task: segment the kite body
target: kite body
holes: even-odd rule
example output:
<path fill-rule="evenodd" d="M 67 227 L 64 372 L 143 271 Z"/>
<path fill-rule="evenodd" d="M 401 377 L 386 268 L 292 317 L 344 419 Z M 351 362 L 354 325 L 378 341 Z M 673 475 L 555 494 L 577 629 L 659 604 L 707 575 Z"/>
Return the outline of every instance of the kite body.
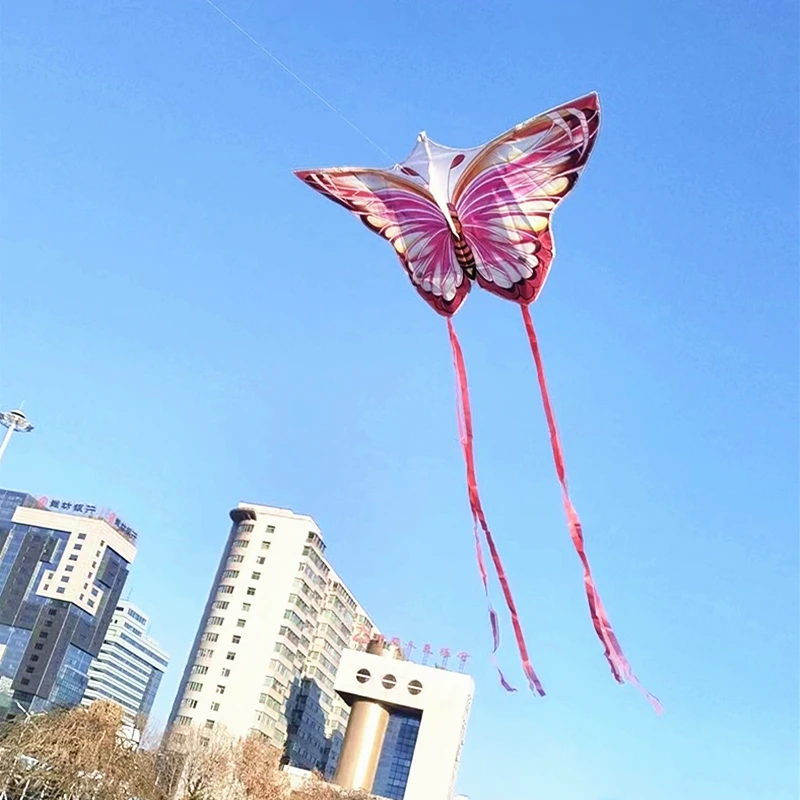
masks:
<path fill-rule="evenodd" d="M 538 342 L 528 306 L 539 297 L 555 254 L 550 222 L 555 208 L 574 186 L 592 152 L 600 125 L 599 97 L 593 93 L 528 120 L 482 146 L 458 150 L 435 143 L 422 133 L 407 160 L 388 169 L 342 168 L 296 171 L 297 176 L 311 187 L 356 214 L 368 228 L 390 242 L 416 290 L 434 310 L 446 318 L 457 381 L 459 430 L 466 466 L 468 494 L 473 519 L 477 561 L 489 608 L 495 653 L 499 645 L 499 618 L 491 602 L 483 545 L 485 540 L 508 608 L 524 672 L 533 692 L 543 695 L 542 685 L 533 669 L 518 614 L 499 552 L 485 515 L 478 491 L 473 445 L 472 416 L 463 354 L 451 318 L 464 302 L 473 283 L 502 298 L 519 303 L 536 368 L 570 535 L 582 566 L 585 590 L 593 625 L 615 680 L 635 684 L 659 711 L 659 702 L 641 687 L 619 645 L 596 588 L 586 554 L 582 527 L 569 495 L 563 454 L 545 378 Z M 514 690 L 498 667 L 503 687 Z"/>
<path fill-rule="evenodd" d="M 302 171 L 295 173 L 311 187 L 351 210 L 372 230 L 391 242 L 417 291 L 440 315 L 452 316 L 465 300 L 473 281 L 498 296 L 524 304 L 533 302 L 544 284 L 554 254 L 549 220 L 557 204 L 571 190 L 591 153 L 600 124 L 598 95 L 592 94 L 521 124 L 483 146 L 458 150 L 435 143 L 422 133 L 408 159 L 387 170 L 348 168 Z"/>

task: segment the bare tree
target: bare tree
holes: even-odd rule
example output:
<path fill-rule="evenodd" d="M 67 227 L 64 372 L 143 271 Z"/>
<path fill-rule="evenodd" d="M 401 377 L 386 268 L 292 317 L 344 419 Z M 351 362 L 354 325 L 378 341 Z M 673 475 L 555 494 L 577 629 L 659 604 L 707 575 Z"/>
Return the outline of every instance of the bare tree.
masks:
<path fill-rule="evenodd" d="M 165 736 L 160 749 L 137 748 L 122 731 L 122 709 L 112 703 L 96 702 L 92 706 L 30 717 L 0 724 L 0 800 L 368 800 L 368 794 L 345 792 L 315 775 L 301 787 L 291 791 L 288 775 L 280 769 L 280 751 L 258 736 L 237 739 L 222 728 L 178 727 Z"/>
<path fill-rule="evenodd" d="M 238 742 L 236 754 L 235 773 L 245 800 L 285 800 L 289 790 L 287 777 L 280 769 L 281 752 L 262 739 L 252 736 Z"/>
<path fill-rule="evenodd" d="M 41 797 L 92 798 L 96 800 L 128 800 L 133 797 L 149 800 L 158 796 L 153 779 L 153 755 L 138 752 L 121 732 L 122 709 L 114 703 L 98 702 L 87 708 L 79 708 L 7 722 L 0 729 L 0 789 L 9 798 L 32 796 Z"/>
<path fill-rule="evenodd" d="M 315 774 L 303 785 L 292 792 L 289 800 L 371 800 L 372 795 L 359 791 L 347 791 L 335 785 L 325 782 L 319 775 Z"/>
<path fill-rule="evenodd" d="M 175 796 L 181 800 L 216 800 L 229 794 L 234 777 L 236 746 L 236 740 L 224 729 L 219 727 L 212 730 L 200 729 L 193 726 L 186 729 L 173 729 L 168 736 L 166 742 L 166 750 L 172 756 L 174 767 L 173 779 Z"/>

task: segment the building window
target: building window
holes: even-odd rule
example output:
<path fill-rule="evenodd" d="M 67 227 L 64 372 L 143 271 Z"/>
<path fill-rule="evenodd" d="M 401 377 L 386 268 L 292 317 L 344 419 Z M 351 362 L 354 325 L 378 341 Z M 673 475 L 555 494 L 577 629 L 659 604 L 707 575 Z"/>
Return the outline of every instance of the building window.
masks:
<path fill-rule="evenodd" d="M 60 582 L 65 583 L 67 583 L 69 580 L 69 576 L 63 576 L 60 578 Z"/>
<path fill-rule="evenodd" d="M 176 721 L 178 725 L 187 726 L 191 724 L 191 717 L 183 715 L 177 717 Z"/>
<path fill-rule="evenodd" d="M 203 684 L 199 682 L 194 681 L 190 681 L 187 685 L 187 689 L 191 691 L 201 691 L 203 688 Z"/>
<path fill-rule="evenodd" d="M 218 641 L 219 635 L 216 633 L 205 633 L 202 637 L 203 641 L 210 642 L 214 642 Z"/>
<path fill-rule="evenodd" d="M 221 705 L 217 702 L 212 702 L 211 705 L 211 710 L 214 712 L 218 711 Z"/>
<path fill-rule="evenodd" d="M 81 550 L 82 548 L 82 544 L 76 544 L 73 546 L 73 550 Z"/>
<path fill-rule="evenodd" d="M 244 602 L 242 605 L 242 611 L 246 612 L 250 611 L 251 607 L 251 604 L 249 603 Z"/>
<path fill-rule="evenodd" d="M 229 606 L 229 601 L 215 601 L 211 607 L 217 610 L 226 610 Z"/>
<path fill-rule="evenodd" d="M 259 704 L 262 705 L 266 702 L 267 698 L 267 694 L 265 693 L 261 693 L 259 699 Z"/>
<path fill-rule="evenodd" d="M 266 550 L 270 548 L 271 544 L 271 542 L 267 541 L 262 541 L 261 546 L 261 550 Z"/>
<path fill-rule="evenodd" d="M 231 661 L 235 660 L 235 652 L 228 652 L 226 656 L 226 659 Z"/>
<path fill-rule="evenodd" d="M 97 588 L 92 588 L 91 593 L 92 596 L 95 597 L 98 595 L 99 591 Z"/>
<path fill-rule="evenodd" d="M 210 616 L 207 625 L 211 626 L 222 625 L 224 621 L 224 618 L 219 616 Z"/>
<path fill-rule="evenodd" d="M 241 554 L 237 554 L 229 557 L 229 559 L 228 559 L 230 563 L 240 563 L 244 561 L 244 556 Z"/>
<path fill-rule="evenodd" d="M 225 693 L 225 686 L 223 685 L 217 685 L 216 690 L 216 694 L 221 695 Z"/>
<path fill-rule="evenodd" d="M 241 636 L 237 635 L 233 635 L 232 638 L 232 643 L 235 644 L 239 644 L 241 641 Z"/>
<path fill-rule="evenodd" d="M 247 590 L 246 594 L 249 596 L 254 596 L 256 592 L 256 591 L 255 587 L 248 587 Z"/>
<path fill-rule="evenodd" d="M 92 568 L 96 568 L 97 566 L 97 561 L 94 561 L 92 564 Z"/>
<path fill-rule="evenodd" d="M 56 589 L 56 593 L 60 594 L 64 594 L 66 590 L 65 591 L 65 587 L 59 587 Z"/>
<path fill-rule="evenodd" d="M 257 564 L 261 565 L 265 564 L 265 557 L 261 556 L 260 556 L 258 557 L 257 558 Z"/>
<path fill-rule="evenodd" d="M 91 599 L 89 599 L 87 603 L 89 607 L 94 607 L 95 605 L 95 601 Z"/>
<path fill-rule="evenodd" d="M 395 676 L 391 674 L 388 674 L 383 677 L 382 682 L 383 687 L 388 690 L 394 688 L 397 682 Z"/>
<path fill-rule="evenodd" d="M 371 678 L 371 673 L 366 669 L 360 669 L 356 674 L 356 680 L 360 683 L 365 683 Z"/>
<path fill-rule="evenodd" d="M 86 534 L 84 533 L 80 533 L 76 536 L 78 540 L 82 540 L 86 539 Z"/>
<path fill-rule="evenodd" d="M 34 645 L 34 649 L 37 650 L 43 650 L 43 644 L 41 643 L 37 643 Z"/>
<path fill-rule="evenodd" d="M 222 574 L 222 579 L 233 579 L 237 578 L 239 574 L 239 570 L 225 570 Z"/>
<path fill-rule="evenodd" d="M 249 545 L 249 540 L 243 539 L 238 539 L 234 541 L 233 545 L 234 547 L 245 548 Z"/>
<path fill-rule="evenodd" d="M 69 561 L 76 561 L 78 560 L 78 556 L 73 554 L 74 555 L 70 555 L 68 558 Z"/>
<path fill-rule="evenodd" d="M 38 655 L 33 654 L 33 655 L 30 656 L 30 661 L 33 662 L 38 662 L 40 658 Z"/>
<path fill-rule="evenodd" d="M 234 587 L 230 585 L 220 585 L 218 588 L 218 592 L 224 594 L 228 594 L 233 593 Z"/>
<path fill-rule="evenodd" d="M 214 720 L 206 720 L 205 724 L 205 728 L 208 729 L 213 729 L 215 722 Z"/>
<path fill-rule="evenodd" d="M 222 668 L 221 672 L 221 676 L 226 678 L 230 676 L 231 670 L 228 668 Z"/>
<path fill-rule="evenodd" d="M 275 531 L 275 527 L 271 525 L 267 525 L 266 528 L 266 532 L 269 533 L 274 533 Z"/>
<path fill-rule="evenodd" d="M 183 698 L 182 705 L 187 708 L 192 709 L 197 707 L 197 699 Z"/>
<path fill-rule="evenodd" d="M 203 675 L 208 673 L 208 667 L 204 665 L 200 665 L 194 664 L 191 669 L 191 674 L 196 675 Z"/>
<path fill-rule="evenodd" d="M 69 564 L 65 566 L 65 572 L 70 572 L 74 571 L 74 565 L 70 564 Z"/>
<path fill-rule="evenodd" d="M 416 680 L 411 680 L 408 685 L 408 689 L 409 693 L 413 695 L 417 695 L 421 693 L 423 687 L 420 681 Z"/>
<path fill-rule="evenodd" d="M 237 627 L 241 628 L 245 627 L 246 621 L 245 619 L 238 619 L 237 622 Z"/>
<path fill-rule="evenodd" d="M 199 648 L 197 652 L 197 658 L 208 658 L 213 657 L 214 651 L 210 649 Z"/>
<path fill-rule="evenodd" d="M 261 576 L 261 573 L 259 572 L 253 572 L 251 576 L 251 579 L 255 580 L 259 580 Z"/>

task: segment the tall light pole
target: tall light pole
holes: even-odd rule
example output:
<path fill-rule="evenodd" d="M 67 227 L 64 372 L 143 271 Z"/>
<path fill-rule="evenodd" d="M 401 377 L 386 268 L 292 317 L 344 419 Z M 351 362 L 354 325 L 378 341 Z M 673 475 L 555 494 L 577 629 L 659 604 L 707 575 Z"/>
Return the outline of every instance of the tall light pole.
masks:
<path fill-rule="evenodd" d="M 26 433 L 32 431 L 34 426 L 29 421 L 21 410 L 12 410 L 5 412 L 0 412 L 0 425 L 4 426 L 7 430 L 0 445 L 0 460 L 1 460 L 13 433 L 16 432 Z"/>

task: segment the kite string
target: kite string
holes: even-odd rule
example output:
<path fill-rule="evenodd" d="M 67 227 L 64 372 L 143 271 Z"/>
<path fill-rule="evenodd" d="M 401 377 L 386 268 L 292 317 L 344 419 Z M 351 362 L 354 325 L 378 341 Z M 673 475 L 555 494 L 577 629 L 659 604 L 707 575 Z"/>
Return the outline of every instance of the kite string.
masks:
<path fill-rule="evenodd" d="M 657 713 L 661 713 L 662 707 L 659 701 L 643 687 L 632 671 L 631 667 L 612 628 L 593 579 L 589 562 L 585 550 L 585 543 L 580 520 L 569 495 L 563 453 L 546 381 L 539 345 L 528 306 L 521 305 L 522 314 L 535 365 L 548 427 L 556 472 L 562 491 L 562 500 L 572 541 L 583 567 L 585 588 L 593 625 L 597 635 L 604 647 L 605 655 L 615 679 L 621 683 L 628 682 L 640 691 L 651 704 Z"/>
<path fill-rule="evenodd" d="M 479 568 L 487 598 L 496 651 L 499 640 L 497 617 L 489 598 L 487 576 L 478 531 L 478 526 L 484 534 L 510 615 L 524 671 L 531 690 L 543 697 L 545 693 L 531 663 L 518 614 L 505 571 L 492 534 L 487 523 L 478 491 L 474 457 L 472 419 L 466 370 L 463 354 L 452 320 L 448 317 L 447 326 L 457 380 L 457 403 L 460 438 L 466 466 L 469 501 L 473 519 Z M 513 690 L 497 666 L 502 684 L 507 691 Z"/>
<path fill-rule="evenodd" d="M 334 106 L 324 97 L 298 75 L 286 64 L 231 17 L 212 0 L 205 0 L 205 2 L 272 60 L 317 99 L 374 147 L 391 161 L 395 161 L 389 153 L 379 145 Z"/>

